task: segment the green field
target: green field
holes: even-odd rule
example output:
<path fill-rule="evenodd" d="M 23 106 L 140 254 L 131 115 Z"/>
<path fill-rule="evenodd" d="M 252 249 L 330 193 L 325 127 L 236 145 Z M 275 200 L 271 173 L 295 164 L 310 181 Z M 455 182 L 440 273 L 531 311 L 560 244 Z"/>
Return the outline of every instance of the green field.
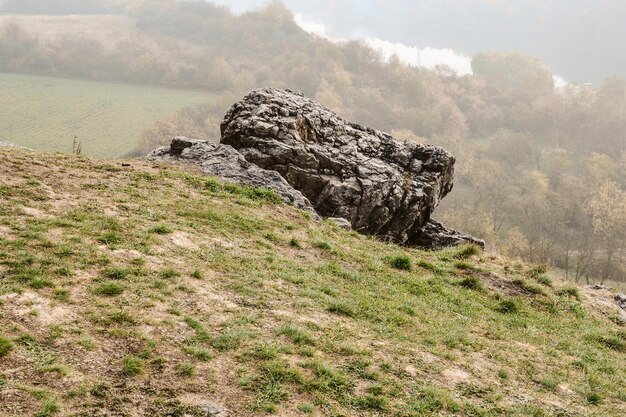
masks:
<path fill-rule="evenodd" d="M 0 139 L 38 150 L 55 151 L 71 151 L 74 134 L 83 142 L 83 153 L 90 156 L 121 157 L 135 149 L 142 131 L 157 120 L 185 107 L 211 101 L 215 96 L 205 92 L 188 91 L 110 83 L 84 81 L 35 76 L 0 73 Z"/>

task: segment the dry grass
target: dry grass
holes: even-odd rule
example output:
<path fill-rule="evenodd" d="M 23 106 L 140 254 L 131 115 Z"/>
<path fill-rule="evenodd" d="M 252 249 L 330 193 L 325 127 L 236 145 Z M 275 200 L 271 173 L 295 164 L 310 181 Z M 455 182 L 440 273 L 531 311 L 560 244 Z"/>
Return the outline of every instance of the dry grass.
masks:
<path fill-rule="evenodd" d="M 1 148 L 0 153 L 0 336 L 5 354 L 0 360 L 0 416 L 103 416 L 206 416 L 207 405 L 230 410 L 230 416 L 273 414 L 283 416 L 417 416 L 440 415 L 479 416 L 620 416 L 626 412 L 624 384 L 626 331 L 613 320 L 618 311 L 581 288 L 577 298 L 559 278 L 533 293 L 527 267 L 485 254 L 464 252 L 462 265 L 453 251 L 431 253 L 397 247 L 339 229 L 329 223 L 310 221 L 305 213 L 276 203 L 272 195 L 220 184 L 173 167 L 132 160 L 127 168 L 116 162 Z M 406 256 L 399 266 L 389 260 Z"/>

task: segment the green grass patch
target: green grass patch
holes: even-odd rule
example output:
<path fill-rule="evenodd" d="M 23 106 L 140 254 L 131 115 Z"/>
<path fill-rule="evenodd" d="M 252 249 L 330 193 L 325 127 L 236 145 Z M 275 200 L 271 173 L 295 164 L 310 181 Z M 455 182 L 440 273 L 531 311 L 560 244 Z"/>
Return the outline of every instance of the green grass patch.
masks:
<path fill-rule="evenodd" d="M 179 376 L 186 377 L 190 377 L 194 375 L 196 371 L 195 365 L 188 363 L 184 362 L 186 363 L 181 363 L 177 366 L 177 370 L 176 372 Z"/>
<path fill-rule="evenodd" d="M 0 358 L 2 358 L 8 355 L 14 348 L 14 346 L 12 342 L 8 339 L 4 337 L 0 336 Z"/>
<path fill-rule="evenodd" d="M 111 281 L 105 282 L 98 285 L 93 289 L 93 293 L 97 295 L 111 297 L 119 295 L 124 292 L 124 287 L 117 283 L 118 282 Z"/>
<path fill-rule="evenodd" d="M 481 279 L 476 276 L 471 275 L 464 278 L 460 281 L 457 284 L 462 287 L 465 288 L 476 291 L 481 291 L 483 290 L 483 286 L 480 280 Z"/>
<path fill-rule="evenodd" d="M 143 359 L 137 357 L 131 356 L 127 356 L 123 359 L 122 368 L 122 373 L 126 376 L 130 377 L 139 375 L 143 373 L 145 368 L 145 364 Z"/>
<path fill-rule="evenodd" d="M 162 235 L 165 235 L 173 233 L 173 230 L 169 227 L 165 225 L 157 225 L 150 230 L 151 233 Z"/>
<path fill-rule="evenodd" d="M 356 312 L 352 306 L 346 303 L 342 302 L 335 302 L 330 305 L 326 310 L 332 313 L 352 318 L 356 316 Z"/>
<path fill-rule="evenodd" d="M 525 279 L 518 278 L 512 282 L 528 292 L 537 295 L 545 295 L 546 293 L 544 289 L 542 287 L 535 283 Z"/>
<path fill-rule="evenodd" d="M 314 341 L 312 337 L 306 332 L 302 329 L 298 327 L 288 324 L 279 329 L 278 334 L 280 335 L 284 335 L 291 339 L 292 342 L 297 345 L 314 345 Z"/>
<path fill-rule="evenodd" d="M 387 262 L 392 268 L 400 270 L 408 271 L 412 271 L 412 261 L 410 257 L 401 253 L 400 255 L 395 255 L 388 258 Z"/>
<path fill-rule="evenodd" d="M 512 300 L 504 300 L 499 302 L 497 306 L 495 308 L 496 311 L 505 314 L 509 314 L 516 313 L 519 309 L 519 308 L 516 302 Z"/>
<path fill-rule="evenodd" d="M 482 249 L 477 245 L 473 244 L 465 245 L 460 246 L 453 251 L 452 257 L 456 259 L 467 259 L 473 256 L 478 255 L 482 253 Z"/>

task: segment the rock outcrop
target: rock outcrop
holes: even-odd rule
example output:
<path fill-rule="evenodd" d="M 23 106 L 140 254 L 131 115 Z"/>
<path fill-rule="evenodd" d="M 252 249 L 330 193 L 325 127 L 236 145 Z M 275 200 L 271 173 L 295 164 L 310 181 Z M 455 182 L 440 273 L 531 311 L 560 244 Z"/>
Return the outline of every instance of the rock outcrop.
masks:
<path fill-rule="evenodd" d="M 482 240 L 455 230 L 447 228 L 439 222 L 431 218 L 423 226 L 419 231 L 414 242 L 414 245 L 424 248 L 431 249 L 437 249 L 471 243 L 484 248 L 485 242 Z"/>
<path fill-rule="evenodd" d="M 191 139 L 183 137 L 178 137 L 173 139 L 170 146 L 157 149 L 148 155 L 148 159 L 159 161 L 168 161 L 173 160 L 198 165 L 204 173 L 219 177 L 227 181 L 254 187 L 260 187 L 272 189 L 282 197 L 284 201 L 301 209 L 309 210 L 313 209 L 307 198 L 288 184 L 286 180 L 277 172 L 263 169 L 249 162 L 238 152 L 230 146 L 212 143 L 208 141 Z"/>
<path fill-rule="evenodd" d="M 429 218 L 442 198 L 452 190 L 455 158 L 442 148 L 398 140 L 385 133 L 344 120 L 328 109 L 296 92 L 288 90 L 264 89 L 251 92 L 240 102 L 231 107 L 222 124 L 222 143 L 237 149 L 248 161 L 264 169 L 276 171 L 294 188 L 302 193 L 311 203 L 317 212 L 323 216 L 346 218 L 356 231 L 377 236 L 401 244 L 433 248 L 469 242 L 485 245 L 482 241 L 447 229 Z"/>
<path fill-rule="evenodd" d="M 430 218 L 439 201 L 452 190 L 455 158 L 442 148 L 395 139 L 386 133 L 345 121 L 330 110 L 294 91 L 273 89 L 251 91 L 242 101 L 232 105 L 221 125 L 222 135 L 221 144 L 179 137 L 174 139 L 169 147 L 159 148 L 148 156 L 154 160 L 176 160 L 200 166 L 205 173 L 249 186 L 270 188 L 296 207 L 313 211 L 336 221 L 338 225 L 400 244 L 436 249 L 470 242 L 484 247 L 483 241 L 447 228 Z"/>

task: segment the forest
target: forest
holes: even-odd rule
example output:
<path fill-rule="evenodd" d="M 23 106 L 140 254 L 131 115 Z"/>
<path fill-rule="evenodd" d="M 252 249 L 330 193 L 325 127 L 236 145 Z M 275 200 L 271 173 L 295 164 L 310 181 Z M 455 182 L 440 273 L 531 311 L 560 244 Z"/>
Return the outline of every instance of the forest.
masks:
<path fill-rule="evenodd" d="M 360 41 L 333 42 L 307 34 L 295 23 L 293 14 L 278 1 L 259 11 L 233 15 L 228 9 L 203 2 L 178 2 L 174 0 L 77 1 L 8 0 L 2 5 L 4 14 L 113 14 L 131 22 L 127 35 L 108 41 L 72 33 L 51 39 L 17 21 L 3 20 L 0 29 L 0 71 L 204 90 L 220 95 L 219 103 L 195 106 L 169 116 L 145 131 L 134 155 L 142 155 L 178 134 L 219 140 L 219 121 L 229 106 L 251 89 L 268 86 L 297 89 L 328 106 L 347 119 L 393 133 L 395 137 L 443 146 L 457 157 L 455 189 L 434 214 L 449 225 L 484 238 L 491 250 L 533 262 L 553 265 L 577 282 L 626 282 L 626 80 L 610 76 L 598 87 L 572 84 L 556 89 L 551 69 L 538 58 L 514 51 L 484 51 L 473 56 L 472 75 L 461 76 L 444 66 L 431 70 L 409 66 L 394 57 L 385 62 L 380 53 Z"/>

